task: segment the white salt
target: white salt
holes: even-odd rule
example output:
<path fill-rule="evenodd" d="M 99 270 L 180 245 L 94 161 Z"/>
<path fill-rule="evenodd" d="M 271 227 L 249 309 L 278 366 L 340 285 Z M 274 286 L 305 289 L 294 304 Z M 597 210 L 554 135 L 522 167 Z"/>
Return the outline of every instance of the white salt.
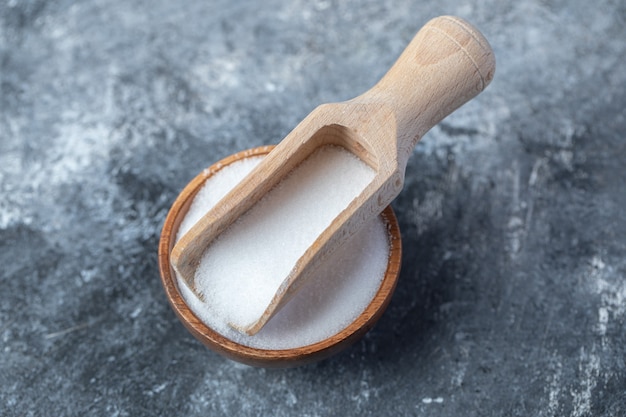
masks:
<path fill-rule="evenodd" d="M 180 224 L 177 236 L 177 240 L 181 238 L 210 209 L 214 206 L 261 161 L 262 157 L 250 157 L 236 161 L 214 173 L 205 183 L 195 196 L 188 212 Z"/>
<path fill-rule="evenodd" d="M 244 345 L 268 349 L 283 349 L 311 344 L 329 337 L 345 328 L 368 306 L 378 289 L 386 271 L 389 249 L 387 230 L 381 217 L 374 219 L 349 242 L 341 248 L 317 271 L 310 284 L 305 287 L 254 336 L 244 335 L 232 329 L 227 323 L 248 323 L 257 319 L 266 307 L 280 284 L 304 251 L 330 223 L 373 178 L 374 171 L 356 157 L 339 147 L 327 146 L 315 152 L 308 158 L 249 212 L 212 243 L 203 257 L 195 277 L 197 289 L 204 295 L 206 301 L 201 301 L 179 280 L 179 287 L 188 305 L 206 324 L 226 337 Z M 178 239 L 263 158 L 253 157 L 228 165 L 209 178 L 194 200 L 179 230 Z"/>

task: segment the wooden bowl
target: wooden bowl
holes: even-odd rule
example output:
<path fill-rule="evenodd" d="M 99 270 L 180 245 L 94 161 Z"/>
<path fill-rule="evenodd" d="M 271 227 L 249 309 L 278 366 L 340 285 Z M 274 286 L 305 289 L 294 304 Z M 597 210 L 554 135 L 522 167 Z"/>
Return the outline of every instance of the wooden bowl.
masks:
<path fill-rule="evenodd" d="M 250 365 L 275 368 L 297 366 L 321 360 L 335 354 L 348 347 L 369 331 L 381 316 L 391 300 L 399 274 L 401 262 L 401 242 L 398 222 L 390 205 L 381 214 L 389 232 L 390 249 L 388 265 L 380 287 L 370 303 L 354 321 L 338 333 L 314 344 L 295 348 L 275 350 L 254 348 L 237 343 L 219 334 L 199 319 L 185 302 L 179 290 L 176 277 L 170 263 L 170 253 L 174 245 L 178 229 L 194 198 L 207 179 L 224 167 L 236 161 L 250 157 L 266 155 L 274 146 L 264 146 L 236 153 L 214 164 L 194 178 L 177 197 L 166 218 L 162 231 L 159 244 L 159 264 L 161 279 L 167 297 L 174 311 L 185 327 L 200 341 L 210 349 L 230 359 Z"/>

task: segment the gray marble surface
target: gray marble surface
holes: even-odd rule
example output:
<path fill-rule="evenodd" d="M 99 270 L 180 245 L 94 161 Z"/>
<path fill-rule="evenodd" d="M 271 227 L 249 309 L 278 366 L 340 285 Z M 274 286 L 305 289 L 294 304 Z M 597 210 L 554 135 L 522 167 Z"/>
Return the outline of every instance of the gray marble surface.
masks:
<path fill-rule="evenodd" d="M 139 1 L 101 0 L 89 1 L 0 1 L 0 414 L 4 416 L 208 416 L 325 416 L 626 416 L 626 139 L 626 4 L 622 1 L 325 1 Z M 207 350 L 186 331 L 169 308 L 159 281 L 156 252 L 162 221 L 179 190 L 204 167 L 238 150 L 277 142 L 319 103 L 347 99 L 367 89 L 380 77 L 426 20 L 441 14 L 456 14 L 479 26 L 493 45 L 499 66 L 489 89 L 427 134 L 410 159 L 405 190 L 393 205 L 401 223 L 404 248 L 403 273 L 390 307 L 374 330 L 348 351 L 321 363 L 289 370 L 264 370 L 233 363 Z"/>

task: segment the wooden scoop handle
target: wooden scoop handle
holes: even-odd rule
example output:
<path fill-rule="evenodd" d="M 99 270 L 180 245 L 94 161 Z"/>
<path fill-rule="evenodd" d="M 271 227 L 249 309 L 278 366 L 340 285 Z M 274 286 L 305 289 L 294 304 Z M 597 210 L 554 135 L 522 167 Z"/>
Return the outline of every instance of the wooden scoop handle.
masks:
<path fill-rule="evenodd" d="M 495 58 L 489 43 L 479 31 L 461 18 L 449 16 L 442 16 L 430 20 L 416 35 L 395 63 L 382 79 L 371 89 L 352 101 L 367 103 L 378 102 L 391 109 L 396 119 L 399 166 L 403 171 L 409 156 L 418 140 L 431 128 L 456 109 L 485 89 L 495 74 Z"/>

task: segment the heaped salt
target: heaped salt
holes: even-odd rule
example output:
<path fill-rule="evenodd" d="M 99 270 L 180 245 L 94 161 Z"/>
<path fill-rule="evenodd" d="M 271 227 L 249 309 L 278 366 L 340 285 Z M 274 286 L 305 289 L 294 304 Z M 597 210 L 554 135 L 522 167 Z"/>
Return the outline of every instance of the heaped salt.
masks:
<path fill-rule="evenodd" d="M 232 329 L 227 323 L 246 325 L 258 319 L 297 260 L 331 222 L 363 189 L 374 177 L 374 171 L 355 156 L 338 146 L 324 146 L 313 153 L 249 211 L 211 244 L 202 258 L 195 277 L 196 288 L 206 299 L 201 302 L 179 279 L 179 287 L 191 309 L 210 327 L 238 343 L 266 349 L 282 349 L 307 345 L 324 339 L 340 331 L 352 322 L 367 306 L 378 289 L 386 271 L 389 251 L 388 235 L 382 218 L 375 218 L 351 240 L 336 251 L 305 287 L 254 336 L 244 335 Z M 179 229 L 178 239 L 251 170 L 263 157 L 253 157 L 228 165 L 209 178 L 195 198 Z"/>

